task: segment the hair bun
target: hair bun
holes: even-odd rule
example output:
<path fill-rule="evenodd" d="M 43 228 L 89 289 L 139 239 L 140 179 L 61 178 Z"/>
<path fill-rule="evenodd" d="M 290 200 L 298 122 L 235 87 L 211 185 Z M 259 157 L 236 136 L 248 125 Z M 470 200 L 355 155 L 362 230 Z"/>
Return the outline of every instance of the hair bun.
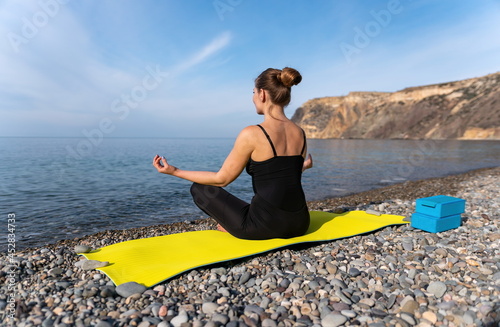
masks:
<path fill-rule="evenodd" d="M 289 67 L 285 67 L 277 76 L 278 81 L 280 81 L 284 86 L 289 87 L 296 85 L 300 83 L 302 79 L 302 77 L 298 71 L 294 69 Z"/>
<path fill-rule="evenodd" d="M 269 68 L 262 72 L 255 80 L 255 88 L 265 90 L 269 92 L 269 97 L 272 103 L 280 106 L 285 107 L 290 103 L 291 97 L 291 86 L 299 84 L 301 82 L 302 78 L 299 72 L 292 68 L 286 67 L 282 70 L 273 68 Z"/>

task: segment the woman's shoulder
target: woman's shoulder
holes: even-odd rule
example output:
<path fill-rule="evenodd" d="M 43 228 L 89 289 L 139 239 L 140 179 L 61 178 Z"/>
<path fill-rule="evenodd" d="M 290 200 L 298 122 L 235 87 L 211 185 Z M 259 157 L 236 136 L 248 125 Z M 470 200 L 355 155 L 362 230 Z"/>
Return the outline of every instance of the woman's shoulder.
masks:
<path fill-rule="evenodd" d="M 286 129 L 294 135 L 300 135 L 301 138 L 304 133 L 304 130 L 297 124 L 294 122 L 290 121 Z"/>
<path fill-rule="evenodd" d="M 295 129 L 301 132 L 303 132 L 302 126 L 301 128 L 298 124 L 294 123 L 296 122 L 291 121 L 291 123 Z"/>
<path fill-rule="evenodd" d="M 254 144 L 259 132 L 262 133 L 257 125 L 251 125 L 242 129 L 239 134 L 237 138 L 238 141 L 243 142 L 249 144 Z"/>
<path fill-rule="evenodd" d="M 251 126 L 247 126 L 241 130 L 240 135 L 241 136 L 245 136 L 254 137 L 258 132 L 262 133 L 262 132 L 258 125 L 249 125 Z"/>

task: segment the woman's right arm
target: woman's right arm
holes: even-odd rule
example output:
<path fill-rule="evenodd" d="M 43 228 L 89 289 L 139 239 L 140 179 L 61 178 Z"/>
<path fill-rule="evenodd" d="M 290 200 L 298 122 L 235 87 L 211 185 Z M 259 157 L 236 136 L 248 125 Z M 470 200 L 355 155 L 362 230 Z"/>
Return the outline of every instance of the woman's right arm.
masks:
<path fill-rule="evenodd" d="M 193 171 L 183 170 L 168 164 L 166 159 L 157 155 L 154 159 L 153 162 L 154 167 L 158 170 L 158 172 L 178 177 L 187 180 L 201 184 L 217 186 L 226 186 L 236 179 L 241 173 L 246 165 L 255 147 L 253 134 L 254 132 L 254 126 L 249 126 L 242 130 L 238 136 L 233 147 L 233 148 L 221 167 L 218 172 L 200 171 Z"/>

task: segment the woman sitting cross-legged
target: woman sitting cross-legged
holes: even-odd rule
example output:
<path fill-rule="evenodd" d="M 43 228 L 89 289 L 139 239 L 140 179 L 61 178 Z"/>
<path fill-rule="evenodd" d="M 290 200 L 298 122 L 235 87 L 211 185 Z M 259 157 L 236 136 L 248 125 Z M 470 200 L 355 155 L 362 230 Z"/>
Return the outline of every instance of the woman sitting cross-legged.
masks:
<path fill-rule="evenodd" d="M 257 240 L 276 238 L 289 238 L 303 235 L 309 227 L 310 218 L 301 182 L 302 171 L 314 166 L 310 155 L 306 158 L 307 146 L 305 132 L 285 116 L 284 109 L 290 102 L 292 86 L 301 82 L 302 77 L 296 69 L 286 67 L 282 70 L 269 68 L 256 77 L 253 99 L 257 114 L 265 116 L 261 124 L 244 128 L 237 137 L 233 148 L 218 172 L 198 171 L 186 171 L 170 165 L 165 158 L 155 155 L 153 165 L 159 172 L 192 181 L 191 194 L 196 205 L 218 222 L 220 230 L 226 231 L 238 238 Z M 222 188 L 234 181 L 245 168 L 252 178 L 253 189 L 255 194 L 250 203 L 245 202 Z"/>

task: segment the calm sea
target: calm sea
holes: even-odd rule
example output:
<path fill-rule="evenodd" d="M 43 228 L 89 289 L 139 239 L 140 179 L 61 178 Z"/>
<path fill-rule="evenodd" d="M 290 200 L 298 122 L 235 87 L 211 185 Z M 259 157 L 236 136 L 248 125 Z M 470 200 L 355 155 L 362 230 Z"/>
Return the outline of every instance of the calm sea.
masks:
<path fill-rule="evenodd" d="M 189 192 L 189 182 L 157 173 L 151 164 L 154 154 L 165 155 L 172 164 L 188 170 L 214 170 L 219 168 L 232 146 L 234 139 L 178 139 L 112 138 L 91 141 L 87 139 L 69 138 L 0 138 L 0 207 L 2 236 L 0 240 L 0 251 L 6 251 L 8 241 L 8 217 L 15 217 L 15 239 L 17 249 L 33 246 L 41 246 L 61 239 L 77 237 L 109 229 L 121 229 L 198 219 L 205 216 L 193 205 Z M 315 167 L 303 174 L 303 183 L 308 201 L 358 192 L 405 181 L 442 176 L 485 167 L 500 166 L 500 141 L 331 140 L 308 140 L 309 152 L 313 155 Z M 250 202 L 252 194 L 251 180 L 244 172 L 227 190 Z"/>

